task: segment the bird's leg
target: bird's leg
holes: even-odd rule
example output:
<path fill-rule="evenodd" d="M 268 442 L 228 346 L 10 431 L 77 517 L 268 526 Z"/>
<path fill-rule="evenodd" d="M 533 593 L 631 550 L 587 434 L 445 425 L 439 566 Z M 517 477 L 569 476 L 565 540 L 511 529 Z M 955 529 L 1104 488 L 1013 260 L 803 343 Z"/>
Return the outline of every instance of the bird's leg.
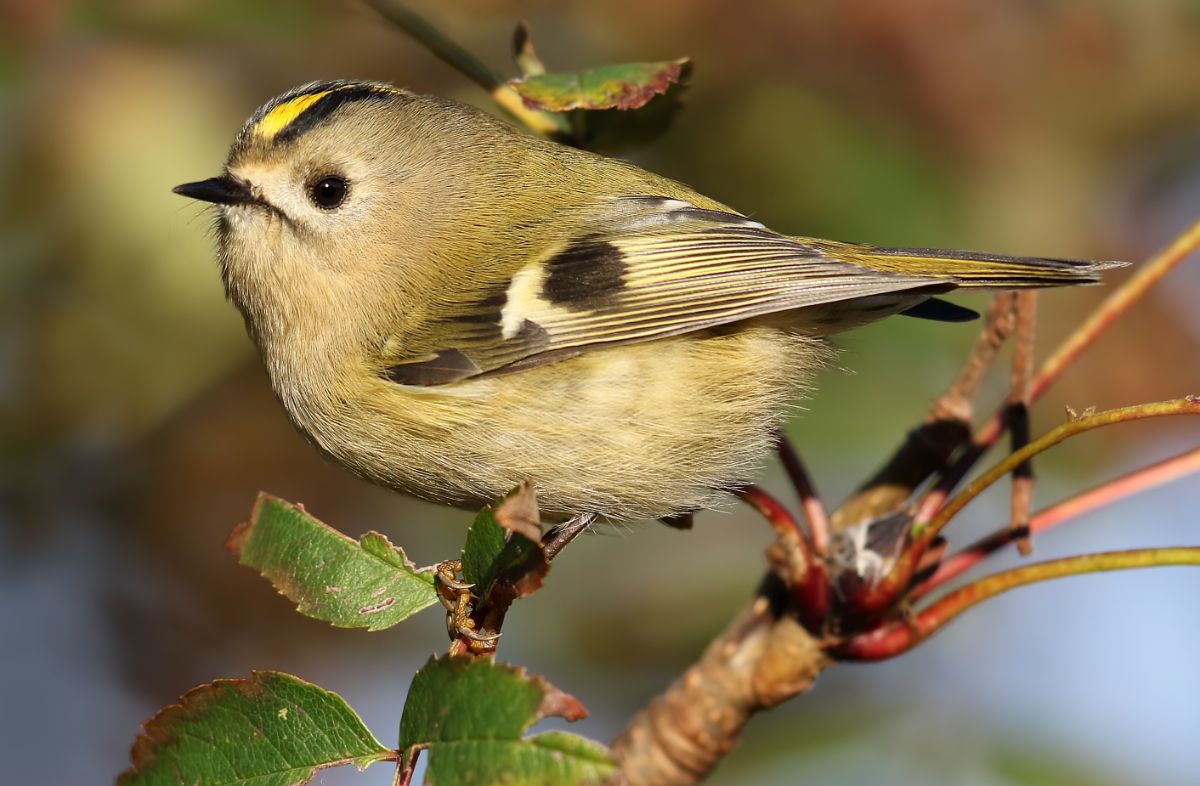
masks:
<path fill-rule="evenodd" d="M 592 525 L 598 517 L 596 513 L 583 513 L 575 516 L 566 522 L 551 529 L 542 539 L 542 547 L 547 561 L 551 561 L 573 540 Z"/>
<path fill-rule="evenodd" d="M 435 586 L 438 598 L 447 611 L 447 630 L 451 640 L 465 643 L 468 649 L 477 654 L 493 651 L 501 633 L 487 631 L 494 626 L 498 629 L 508 605 L 517 595 L 504 593 L 502 580 L 500 592 L 501 599 L 497 600 L 496 583 L 490 588 L 483 588 L 489 597 L 484 600 L 473 595 L 474 585 L 461 580 L 462 565 L 460 560 L 449 560 L 439 563 L 435 570 Z M 593 512 L 576 516 L 549 531 L 542 539 L 543 566 L 557 555 L 565 546 L 590 527 L 597 517 Z M 479 606 L 485 601 L 490 605 L 486 607 Z"/>

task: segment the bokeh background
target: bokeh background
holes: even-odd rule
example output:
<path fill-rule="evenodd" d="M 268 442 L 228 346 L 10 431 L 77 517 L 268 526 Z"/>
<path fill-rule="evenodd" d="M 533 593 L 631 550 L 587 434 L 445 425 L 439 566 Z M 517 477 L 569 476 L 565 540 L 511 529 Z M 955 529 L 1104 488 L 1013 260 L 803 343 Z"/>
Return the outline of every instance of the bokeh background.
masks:
<path fill-rule="evenodd" d="M 347 0 L 5 0 L 0 3 L 0 611 L 0 746 L 6 783 L 107 783 L 123 767 L 139 722 L 195 684 L 260 668 L 284 669 L 343 693 L 384 741 L 393 741 L 408 678 L 423 659 L 446 644 L 439 613 L 432 611 L 384 634 L 334 630 L 295 614 L 256 574 L 235 565 L 221 543 L 261 488 L 299 502 L 348 533 L 382 529 L 424 565 L 455 554 L 469 517 L 374 489 L 321 460 L 288 426 L 217 278 L 208 211 L 169 192 L 171 185 L 216 174 L 235 131 L 257 104 L 293 85 L 331 76 L 377 78 L 487 106 L 487 96 L 358 3 Z M 415 7 L 498 70 L 511 75 L 507 44 L 515 20 L 529 19 L 542 57 L 553 69 L 692 55 L 696 74 L 671 131 L 628 156 L 787 231 L 849 240 L 1140 261 L 1200 216 L 1200 3 L 1195 0 L 811 0 L 805 3 L 674 0 L 543 2 L 413 2 Z M 756 720 L 713 784 L 1194 784 L 1200 776 L 1199 571 L 1168 569 L 1083 578 L 1022 590 L 983 606 L 913 653 L 887 664 L 833 668 L 811 694 Z M 576 729 L 603 740 L 693 658 L 753 591 L 769 536 L 766 526 L 732 507 L 683 533 L 652 525 L 609 531 L 573 546 L 556 564 L 546 589 L 510 615 L 503 654 L 582 697 L 594 714 Z M 832 503 L 875 467 L 953 374 L 976 328 L 895 319 L 842 337 L 844 370 L 831 370 L 792 431 Z M 1064 404 L 1109 407 L 1200 392 L 1200 260 L 1192 260 L 1109 334 L 1035 410 L 1035 429 L 1059 422 Z M 1037 540 L 1038 556 L 1198 540 L 1200 483 L 1191 478 L 1118 505 Z M 1069 442 L 1039 461 L 1038 505 L 1198 443 L 1200 424 L 1178 421 L 1126 425 Z M 1043 353 L 1105 293 L 1095 288 L 1045 294 L 1039 319 Z M 958 521 L 959 542 L 1004 521 L 1006 492 L 1000 487 Z M 389 771 L 324 773 L 321 783 L 389 783 Z"/>

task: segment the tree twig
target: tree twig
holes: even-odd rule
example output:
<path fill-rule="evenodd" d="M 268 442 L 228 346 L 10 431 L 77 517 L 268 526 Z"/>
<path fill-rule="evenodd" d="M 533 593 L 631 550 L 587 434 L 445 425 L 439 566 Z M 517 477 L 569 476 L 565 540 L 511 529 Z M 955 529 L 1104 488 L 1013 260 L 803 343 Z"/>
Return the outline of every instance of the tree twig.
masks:
<path fill-rule="evenodd" d="M 888 623 L 867 633 L 852 637 L 831 648 L 831 654 L 838 659 L 860 661 L 882 660 L 902 654 L 940 630 L 953 619 L 983 601 L 1018 587 L 1069 576 L 1109 571 L 1154 567 L 1200 565 L 1200 547 L 1181 547 L 1177 548 L 1154 548 L 1089 554 L 1048 561 L 1007 570 L 971 583 L 950 593 L 909 619 Z"/>
<path fill-rule="evenodd" d="M 780 435 L 778 450 L 785 470 L 800 499 L 802 508 L 809 526 L 813 551 L 820 556 L 828 555 L 830 542 L 830 521 L 824 505 L 801 458 L 785 435 Z"/>
<path fill-rule="evenodd" d="M 731 749 L 751 713 L 806 690 L 829 663 L 816 638 L 794 623 L 787 629 L 804 646 L 792 646 L 803 654 L 792 661 L 792 690 L 773 690 L 769 681 L 759 681 L 758 693 L 770 701 L 746 699 L 755 665 L 770 650 L 770 633 L 789 619 L 780 615 L 790 594 L 777 573 L 769 572 L 763 586 L 776 588 L 755 600 L 708 649 L 702 659 L 635 718 L 613 748 L 630 784 L 683 785 L 696 783 Z M 931 473 L 943 471 L 953 452 L 966 445 L 965 455 L 946 474 L 960 473 L 946 487 L 952 489 L 1004 430 L 1006 407 L 971 439 L 969 418 L 936 408 L 927 422 L 910 435 L 885 466 L 830 518 L 835 531 L 893 510 Z M 1093 562 L 1022 566 L 1016 576 L 1001 577 L 948 596 L 927 609 L 916 627 L 905 621 L 895 621 L 851 639 L 843 657 L 888 657 L 908 649 L 973 604 L 1024 583 L 1093 570 L 1139 567 L 1144 555 L 1128 552 L 1117 556 L 1095 555 Z M 1139 271 L 1116 292 L 1044 363 L 1030 384 L 1030 401 L 1036 400 L 1061 372 L 1154 284 L 1200 244 L 1199 222 Z M 1152 467 L 1141 477 L 1136 474 L 1042 512 L 1034 521 L 1043 528 L 1135 490 L 1138 483 L 1148 486 L 1190 470 L 1200 459 L 1178 457 L 1151 479 Z M 1008 333 L 991 318 L 960 378 L 966 391 L 977 387 L 977 369 L 986 369 L 1000 344 Z M 1200 564 L 1200 549 L 1166 550 L 1186 557 L 1180 564 Z M 915 555 L 896 597 L 910 580 L 922 556 L 911 548 L 904 556 Z M 950 405 L 975 397 L 955 393 L 952 385 Z M 925 555 L 936 538 L 926 530 Z M 929 511 L 941 510 L 948 493 Z M 712 733 L 713 724 L 723 724 L 721 733 Z M 996 537 L 1013 538 L 1008 528 Z M 752 652 L 745 642 L 757 642 Z M 1002 469 L 997 479 L 1012 469 Z"/>
<path fill-rule="evenodd" d="M 985 315 L 985 323 L 967 359 L 955 380 L 935 402 L 931 409 L 929 419 L 955 419 L 970 423 L 973 417 L 975 400 L 984 377 L 994 364 L 999 351 L 1016 326 L 1017 304 L 1017 292 L 1005 291 L 995 295 Z"/>
<path fill-rule="evenodd" d="M 945 526 L 972 500 L 1023 462 L 1072 436 L 1111 424 L 1153 417 L 1186 414 L 1200 414 L 1200 397 L 1189 396 L 1181 399 L 1140 405 L 1084 415 L 1054 429 L 998 463 L 974 480 L 957 495 L 939 508 L 930 510 L 923 504 L 918 513 L 923 516 L 914 522 L 912 532 L 913 541 L 895 562 L 887 576 L 872 585 L 868 592 L 856 598 L 856 610 L 862 613 L 879 614 L 892 607 L 910 588 L 913 578 Z"/>
<path fill-rule="evenodd" d="M 815 679 L 831 662 L 816 639 L 789 616 L 780 616 L 783 588 L 777 578 L 774 586 L 768 586 L 709 646 L 699 661 L 685 671 L 668 689 L 640 712 L 611 746 L 627 786 L 680 786 L 698 783 L 733 748 L 750 716 L 810 689 Z"/>
<path fill-rule="evenodd" d="M 1082 416 L 1058 427 L 1005 458 L 974 480 L 956 496 L 950 500 L 929 520 L 914 522 L 914 535 L 928 544 L 958 512 L 987 488 L 1027 460 L 1072 436 L 1112 424 L 1154 417 L 1188 414 L 1200 414 L 1200 398 L 1192 395 L 1180 399 L 1120 408 Z"/>
<path fill-rule="evenodd" d="M 1122 316 L 1145 297 L 1151 288 L 1200 247 L 1200 221 L 1197 221 L 1165 249 L 1137 268 L 1133 275 L 1114 290 L 1051 354 L 1042 364 L 1030 382 L 1030 401 L 1037 401 L 1074 361 L 1091 346 Z M 997 414 L 976 433 L 975 442 L 983 447 L 994 444 L 1002 432 L 1005 424 L 1001 415 Z"/>
<path fill-rule="evenodd" d="M 1137 269 L 1135 273 L 1118 287 L 1055 349 L 1030 381 L 1028 398 L 1030 403 L 1036 402 L 1079 356 L 1091 346 L 1122 316 L 1144 297 L 1152 287 L 1200 247 L 1200 221 L 1197 221 L 1167 247 Z M 936 487 L 922 500 L 917 521 L 927 518 L 939 508 L 985 452 L 996 443 L 1009 424 L 1011 409 L 1005 406 L 977 430 L 969 446 L 942 475 Z"/>
<path fill-rule="evenodd" d="M 812 555 L 805 533 L 793 514 L 776 498 L 758 486 L 748 485 L 737 490 L 737 495 L 767 520 L 774 530 L 779 539 L 790 542 L 796 540 L 795 547 L 806 563 L 811 561 Z"/>
<path fill-rule="evenodd" d="M 1025 447 L 1030 441 L 1030 381 L 1033 369 L 1037 300 L 1035 291 L 1027 290 L 1017 293 L 1015 301 L 1016 323 L 1015 349 L 1011 385 L 1008 401 L 1011 412 L 1009 418 L 1011 438 L 1011 450 L 1015 452 Z M 1032 546 L 1027 527 L 1029 522 L 1034 484 L 1032 462 L 1026 461 L 1016 467 L 1012 473 L 1010 526 L 1013 531 L 1027 533 L 1016 538 L 1019 551 L 1024 557 L 1032 553 Z"/>
<path fill-rule="evenodd" d="M 792 589 L 796 600 L 802 606 L 814 606 L 814 613 L 824 616 L 827 599 L 820 590 L 824 584 L 824 571 L 814 557 L 813 551 L 804 531 L 796 517 L 778 500 L 758 486 L 748 485 L 738 490 L 738 496 L 767 520 L 776 534 L 776 539 L 766 553 L 772 569 L 786 585 Z"/>
<path fill-rule="evenodd" d="M 1028 527 L 1030 534 L 1042 532 L 1132 495 L 1151 489 L 1192 473 L 1200 472 L 1200 447 L 1104 483 L 1034 514 L 1030 519 Z M 942 561 L 934 572 L 908 594 L 909 601 L 917 601 L 983 561 L 986 557 L 1013 542 L 1016 534 L 1010 527 L 995 531 Z"/>
<path fill-rule="evenodd" d="M 396 0 L 365 0 L 380 14 L 427 48 L 430 52 L 484 89 L 503 110 L 538 134 L 555 138 L 568 136 L 571 130 L 568 119 L 560 114 L 527 108 L 516 91 L 491 71 L 484 63 L 409 8 Z"/>
<path fill-rule="evenodd" d="M 883 467 L 844 502 L 831 518 L 831 528 L 835 531 L 844 531 L 871 519 L 880 518 L 898 509 L 916 489 L 933 474 L 945 468 L 952 456 L 970 441 L 975 399 L 982 379 L 994 363 L 999 349 L 1011 333 L 1015 324 L 1014 292 L 1002 292 L 995 296 L 986 314 L 985 324 L 957 378 L 934 403 L 926 420 L 909 434 Z"/>

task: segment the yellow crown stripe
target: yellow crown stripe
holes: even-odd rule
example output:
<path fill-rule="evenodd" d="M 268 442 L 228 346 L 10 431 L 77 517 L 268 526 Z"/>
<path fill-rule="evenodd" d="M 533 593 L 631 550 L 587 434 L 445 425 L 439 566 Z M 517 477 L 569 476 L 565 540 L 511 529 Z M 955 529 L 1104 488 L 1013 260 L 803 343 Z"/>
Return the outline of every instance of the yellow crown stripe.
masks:
<path fill-rule="evenodd" d="M 299 96 L 279 105 L 266 114 L 254 128 L 254 135 L 270 141 L 290 124 L 302 113 L 316 102 L 335 91 L 328 90 Z"/>

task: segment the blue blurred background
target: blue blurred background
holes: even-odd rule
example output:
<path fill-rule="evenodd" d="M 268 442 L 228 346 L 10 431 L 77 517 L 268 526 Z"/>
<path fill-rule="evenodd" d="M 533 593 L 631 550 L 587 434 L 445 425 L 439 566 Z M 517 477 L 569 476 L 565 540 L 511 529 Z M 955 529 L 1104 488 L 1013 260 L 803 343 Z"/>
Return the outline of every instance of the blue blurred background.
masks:
<path fill-rule="evenodd" d="M 218 279 L 208 212 L 168 192 L 174 184 L 215 175 L 241 122 L 264 99 L 312 78 L 378 78 L 488 106 L 488 97 L 362 6 L 349 0 L 3 0 L 0 4 L 0 240 L 0 621 L 0 744 L 8 783 L 104 783 L 124 768 L 139 722 L 195 684 L 260 668 L 284 669 L 343 693 L 384 741 L 393 741 L 408 678 L 446 638 L 436 611 L 382 634 L 334 630 L 302 617 L 220 547 L 261 488 L 290 499 L 351 534 L 379 528 L 424 565 L 454 555 L 469 517 L 379 491 L 322 462 L 287 424 Z M 552 69 L 691 55 L 697 64 L 684 107 L 668 134 L 627 155 L 785 231 L 849 240 L 1078 257 L 1144 259 L 1200 215 L 1200 3 L 1195 0 L 822 0 L 736 4 L 720 0 L 429 2 L 413 5 L 503 74 L 514 22 L 529 19 L 541 56 Z M 914 652 L 888 664 L 832 668 L 813 693 L 755 720 L 712 784 L 1193 784 L 1200 780 L 1200 571 L 1170 569 L 1089 577 L 1022 590 L 981 607 Z M 502 654 L 582 697 L 594 714 L 576 730 L 605 741 L 699 652 L 753 592 L 770 535 L 762 523 L 734 508 L 701 516 L 690 533 L 650 525 L 606 532 L 575 545 L 556 563 L 546 589 L 510 614 Z M 894 320 L 841 337 L 843 369 L 831 369 L 791 430 L 831 504 L 875 468 L 949 380 L 969 348 L 976 327 Z M 1200 260 L 1192 260 L 1114 329 L 1034 411 L 1036 431 L 1060 422 L 1064 405 L 1109 407 L 1200 392 Z M 1037 558 L 1092 550 L 1198 541 L 1200 485 L 1194 477 L 1118 505 L 1037 540 Z M 1038 461 L 1037 506 L 1199 442 L 1200 424 L 1180 420 L 1132 424 L 1078 438 Z M 1039 346 L 1043 353 L 1105 294 L 1095 287 L 1042 296 Z M 960 543 L 1003 522 L 1007 495 L 998 487 L 955 524 Z M 321 773 L 322 783 L 389 783 L 387 770 Z M 1002 380 L 993 380 L 985 400 L 1002 398 Z"/>

